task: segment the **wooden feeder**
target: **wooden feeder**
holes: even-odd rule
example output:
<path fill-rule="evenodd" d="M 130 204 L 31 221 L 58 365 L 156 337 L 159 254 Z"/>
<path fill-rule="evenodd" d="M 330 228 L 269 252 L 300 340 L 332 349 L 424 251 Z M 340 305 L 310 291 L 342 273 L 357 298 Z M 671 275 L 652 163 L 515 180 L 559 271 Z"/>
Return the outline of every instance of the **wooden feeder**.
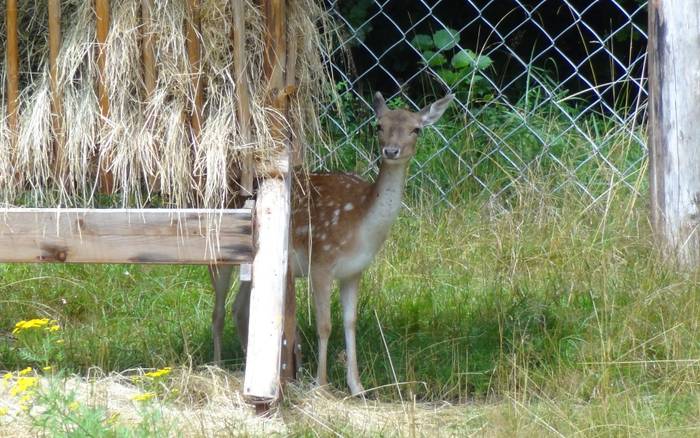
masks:
<path fill-rule="evenodd" d="M 265 178 L 259 178 L 257 198 L 236 209 L 179 208 L 175 209 L 7 208 L 0 210 L 0 263 L 103 263 L 200 264 L 210 266 L 214 287 L 227 287 L 231 282 L 222 276 L 230 275 L 230 269 L 218 269 L 219 266 L 242 265 L 242 281 L 252 281 L 249 336 L 243 396 L 261 410 L 279 398 L 281 383 L 294 377 L 293 344 L 295 331 L 294 292 L 288 273 L 288 244 L 290 213 L 290 165 L 293 156 L 300 156 L 300 151 L 293 151 L 289 124 L 280 118 L 287 115 L 289 95 L 295 90 L 295 53 L 288 54 L 286 0 L 261 0 L 260 5 L 265 24 L 264 70 L 267 82 L 267 99 L 278 115 L 270 123 L 275 141 L 286 146 L 269 162 L 265 163 Z M 48 0 L 49 63 L 54 156 L 60 157 L 65 120 L 58 83 L 57 59 L 61 46 L 61 5 L 59 0 Z M 17 0 L 7 0 L 6 5 L 7 77 L 7 122 L 12 145 L 18 132 L 19 62 Z M 110 115 L 110 100 L 105 81 L 106 42 L 110 31 L 110 0 L 95 0 L 98 79 L 96 92 L 103 121 Z M 245 82 L 244 56 L 237 56 L 231 71 L 241 85 L 236 87 L 238 124 L 244 138 L 252 140 L 249 102 L 251 98 Z M 198 25 L 200 0 L 187 0 L 191 19 L 184 28 L 191 71 L 197 72 L 202 56 Z M 202 123 L 202 109 L 205 102 L 203 81 L 195 74 L 193 78 L 196 93 L 192 108 L 184 119 L 188 125 L 192 143 L 198 141 Z M 141 61 L 143 68 L 143 82 L 148 94 L 155 88 L 156 64 L 152 37 L 146 32 L 141 44 Z M 246 49 L 243 1 L 232 0 L 231 10 L 234 15 L 233 50 L 240 54 Z M 251 152 L 242 159 L 240 183 L 245 193 L 252 194 L 256 170 L 253 156 Z M 100 190 L 109 195 L 115 188 L 107 156 L 99 165 Z M 142 0 L 143 23 L 147 23 L 155 0 Z M 62 178 L 66 171 L 58 159 L 52 169 L 55 178 Z"/>

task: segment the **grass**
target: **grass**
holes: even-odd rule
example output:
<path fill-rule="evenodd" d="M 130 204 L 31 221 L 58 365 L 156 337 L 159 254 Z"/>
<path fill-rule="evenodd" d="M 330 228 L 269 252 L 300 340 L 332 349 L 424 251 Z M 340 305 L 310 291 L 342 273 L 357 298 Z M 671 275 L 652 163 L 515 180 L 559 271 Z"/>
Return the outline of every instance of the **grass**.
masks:
<path fill-rule="evenodd" d="M 697 335 L 700 324 L 700 277 L 697 272 L 678 272 L 661 258 L 653 243 L 647 218 L 646 200 L 620 188 L 592 207 L 577 192 L 538 190 L 525 186 L 517 188 L 504 204 L 473 199 L 452 210 L 416 209 L 418 215 L 402 215 L 384 249 L 363 280 L 358 316 L 358 351 L 363 384 L 372 389 L 370 406 L 381 411 L 383 403 L 399 403 L 399 418 L 414 399 L 421 410 L 445 402 L 454 408 L 430 419 L 491 437 L 505 434 L 606 436 L 664 434 L 688 435 L 700 432 L 700 344 Z M 92 366 L 107 371 L 169 366 L 193 370 L 211 360 L 210 314 L 213 298 L 204 267 L 3 265 L 0 295 L 0 369 L 16 370 L 44 364 L 27 353 L 9 332 L 19 319 L 47 317 L 60 322 L 64 343 L 53 367 L 68 373 L 85 374 Z M 283 407 L 289 434 L 305 435 L 324 430 L 316 420 L 325 421 L 330 428 L 351 435 L 368 425 L 343 423 L 343 417 L 352 416 L 358 402 L 339 402 L 335 397 L 319 403 L 306 389 L 293 396 Z M 306 289 L 298 286 L 299 313 L 307 370 L 315 370 L 315 334 Z M 334 327 L 330 349 L 332 385 L 344 392 L 343 341 L 338 301 L 333 304 Z M 243 360 L 229 322 L 225 354 L 228 369 L 239 370 Z M 374 432 L 391 436 L 397 431 L 377 424 Z M 311 417 L 298 410 L 309 404 L 316 406 Z M 543 176 L 538 188 L 548 185 Z"/>

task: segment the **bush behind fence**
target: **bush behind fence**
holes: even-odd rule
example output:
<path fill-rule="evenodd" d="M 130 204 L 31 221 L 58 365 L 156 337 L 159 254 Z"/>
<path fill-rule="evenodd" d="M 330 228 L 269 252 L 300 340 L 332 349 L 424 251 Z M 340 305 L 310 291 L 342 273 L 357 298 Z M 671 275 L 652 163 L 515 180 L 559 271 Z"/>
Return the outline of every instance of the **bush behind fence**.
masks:
<path fill-rule="evenodd" d="M 574 1 L 562 0 L 524 1 L 449 0 L 433 1 L 362 0 L 355 2 L 330 1 L 327 8 L 339 27 L 335 46 L 326 56 L 335 77 L 339 100 L 325 105 L 323 115 L 331 140 L 329 148 L 317 148 L 311 157 L 315 168 L 353 170 L 366 175 L 377 174 L 378 155 L 370 103 L 372 91 L 381 90 L 393 105 L 417 109 L 450 91 L 458 97 L 448 115 L 436 126 L 424 131 L 409 180 L 409 194 L 438 205 L 454 206 L 464 196 L 501 196 L 517 185 L 545 181 L 552 190 L 574 189 L 593 203 L 614 188 L 642 189 L 640 170 L 647 152 L 643 124 L 647 98 L 645 70 L 646 52 L 646 2 L 637 0 Z"/>

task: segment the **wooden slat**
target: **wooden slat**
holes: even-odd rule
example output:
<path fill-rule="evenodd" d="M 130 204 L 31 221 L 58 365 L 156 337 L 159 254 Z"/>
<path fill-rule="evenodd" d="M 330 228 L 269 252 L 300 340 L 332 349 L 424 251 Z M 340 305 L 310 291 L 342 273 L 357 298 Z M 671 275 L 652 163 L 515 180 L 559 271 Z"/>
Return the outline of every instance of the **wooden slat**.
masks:
<path fill-rule="evenodd" d="M 151 28 L 151 13 L 153 6 L 153 0 L 142 0 L 141 8 L 142 28 L 142 56 L 144 81 L 146 96 L 151 96 L 155 89 L 156 83 L 155 48 L 154 34 Z"/>
<path fill-rule="evenodd" d="M 186 39 L 188 56 L 190 64 L 190 71 L 192 78 L 192 85 L 194 92 L 194 99 L 190 113 L 190 124 L 195 142 L 199 137 L 201 130 L 204 93 L 202 76 L 201 71 L 201 45 L 199 36 L 200 28 L 200 16 L 201 0 L 187 0 L 189 17 L 186 27 Z"/>
<path fill-rule="evenodd" d="M 16 144 L 19 128 L 18 108 L 19 88 L 19 61 L 17 19 L 17 0 L 7 0 L 6 5 L 6 42 L 7 46 L 6 50 L 7 74 L 7 112 L 8 126 L 11 137 L 10 141 L 14 148 Z"/>
<path fill-rule="evenodd" d="M 241 139 L 246 144 L 252 144 L 251 138 L 250 103 L 250 95 L 246 66 L 247 57 L 245 44 L 246 40 L 245 11 L 245 0 L 233 0 L 232 6 L 233 20 L 233 58 L 234 77 L 236 82 L 237 104 L 237 116 Z M 253 150 L 244 152 L 241 162 L 241 173 L 240 184 L 243 190 L 245 196 L 251 196 L 253 189 L 254 169 Z"/>
<path fill-rule="evenodd" d="M 64 143 L 63 124 L 63 101 L 59 89 L 57 61 L 61 45 L 61 7 L 60 0 L 48 0 L 49 11 L 48 29 L 49 35 L 49 65 L 52 119 L 52 126 L 54 134 L 53 145 L 53 167 L 54 175 L 57 180 L 62 181 L 65 171 L 64 167 L 63 148 Z"/>
<path fill-rule="evenodd" d="M 96 24 L 96 36 L 98 47 L 97 59 L 98 71 L 98 81 L 97 90 L 100 108 L 100 112 L 103 119 L 108 117 L 109 113 L 109 97 L 106 79 L 106 43 L 110 26 L 110 0 L 95 0 Z M 114 190 L 114 182 L 112 173 L 109 169 L 110 165 L 110 161 L 106 158 L 101 161 L 100 174 L 100 190 L 104 193 L 111 194 Z"/>
<path fill-rule="evenodd" d="M 252 261 L 252 213 L 250 209 L 223 210 L 201 209 L 32 209 L 14 208 L 0 210 L 0 262 L 124 263 L 183 264 L 239 263 Z"/>

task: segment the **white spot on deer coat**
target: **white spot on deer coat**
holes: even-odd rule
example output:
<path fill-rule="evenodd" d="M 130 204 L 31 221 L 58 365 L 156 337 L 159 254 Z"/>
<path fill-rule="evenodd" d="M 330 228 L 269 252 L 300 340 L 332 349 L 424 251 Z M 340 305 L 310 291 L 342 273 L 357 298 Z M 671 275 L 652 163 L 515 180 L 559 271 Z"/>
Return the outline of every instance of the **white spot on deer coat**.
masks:
<path fill-rule="evenodd" d="M 345 211 L 349 211 L 353 209 L 354 207 L 352 203 L 348 203 L 344 206 L 344 209 Z"/>

